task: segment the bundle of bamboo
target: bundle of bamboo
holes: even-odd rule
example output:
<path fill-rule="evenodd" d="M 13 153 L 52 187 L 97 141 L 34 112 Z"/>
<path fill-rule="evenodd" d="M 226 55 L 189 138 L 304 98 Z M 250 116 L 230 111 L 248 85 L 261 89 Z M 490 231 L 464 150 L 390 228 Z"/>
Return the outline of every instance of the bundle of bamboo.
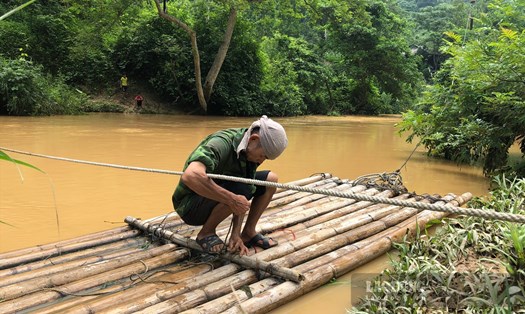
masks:
<path fill-rule="evenodd" d="M 251 255 L 247 257 L 227 254 L 212 258 L 208 255 L 197 254 L 199 247 L 191 238 L 197 233 L 196 227 L 186 226 L 177 215 L 171 214 L 142 221 L 129 217 L 125 220 L 131 225 L 56 243 L 0 254 L 0 313 L 8 313 L 37 311 L 41 313 L 136 313 L 190 312 L 195 313 L 235 313 L 239 312 L 258 313 L 266 312 L 310 291 L 390 250 L 392 243 L 422 227 L 430 220 L 443 217 L 443 213 L 418 210 L 410 207 L 403 207 L 287 190 L 279 190 L 258 223 L 258 231 L 269 235 L 279 241 L 279 245 L 264 251 L 251 250 Z M 408 194 L 396 195 L 392 190 L 380 191 L 360 185 L 354 186 L 351 181 L 334 178 L 328 174 L 320 174 L 290 183 L 296 185 L 401 199 L 410 202 L 433 202 L 434 198 L 425 198 Z M 471 195 L 467 193 L 459 197 L 448 195 L 440 199 L 439 203 L 460 206 L 470 199 Z M 217 234 L 224 238 L 228 232 L 229 220 L 218 226 Z"/>

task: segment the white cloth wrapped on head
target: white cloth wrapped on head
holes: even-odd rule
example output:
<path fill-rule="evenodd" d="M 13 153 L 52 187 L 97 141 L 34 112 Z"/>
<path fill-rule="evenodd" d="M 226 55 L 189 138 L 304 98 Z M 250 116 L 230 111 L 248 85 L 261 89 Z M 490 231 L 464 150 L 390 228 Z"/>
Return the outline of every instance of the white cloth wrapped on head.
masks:
<path fill-rule="evenodd" d="M 238 154 L 247 147 L 249 139 L 253 129 L 259 127 L 259 136 L 263 150 L 267 158 L 271 160 L 275 159 L 284 151 L 287 146 L 288 142 L 285 130 L 280 124 L 269 118 L 264 114 L 260 119 L 254 122 L 246 132 L 237 149 Z"/>

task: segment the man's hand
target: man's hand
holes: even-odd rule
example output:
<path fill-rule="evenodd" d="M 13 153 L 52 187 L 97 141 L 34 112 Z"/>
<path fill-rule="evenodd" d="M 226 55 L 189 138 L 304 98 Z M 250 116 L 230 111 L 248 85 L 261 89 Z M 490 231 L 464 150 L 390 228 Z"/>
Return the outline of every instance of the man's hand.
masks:
<path fill-rule="evenodd" d="M 249 251 L 248 249 L 244 244 L 240 236 L 241 235 L 237 235 L 233 236 L 233 234 L 229 241 L 228 245 L 228 249 L 230 253 L 234 253 L 238 251 L 241 256 L 245 255 L 248 255 Z"/>
<path fill-rule="evenodd" d="M 247 200 L 245 196 L 241 195 L 233 194 L 232 192 L 232 199 L 229 205 L 229 206 L 231 210 L 234 215 L 244 215 L 250 208 L 250 204 L 248 200 Z"/>

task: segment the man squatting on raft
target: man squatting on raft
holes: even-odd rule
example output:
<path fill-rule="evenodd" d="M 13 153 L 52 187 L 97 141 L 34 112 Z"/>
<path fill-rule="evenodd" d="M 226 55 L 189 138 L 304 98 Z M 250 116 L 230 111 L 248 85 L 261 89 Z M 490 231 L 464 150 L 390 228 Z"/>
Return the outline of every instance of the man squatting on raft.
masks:
<path fill-rule="evenodd" d="M 228 175 L 273 182 L 277 182 L 278 178 L 276 174 L 270 171 L 256 171 L 258 166 L 267 159 L 274 160 L 284 151 L 288 143 L 284 128 L 280 124 L 263 115 L 259 120 L 253 122 L 249 129 L 243 128 L 234 128 L 222 130 L 207 136 L 191 154 L 185 163 L 183 175 L 172 197 L 173 204 L 178 214 L 188 225 L 203 226 L 195 239 L 205 252 L 212 253 L 217 253 L 226 245 L 216 234 L 216 227 L 229 216 L 233 214 L 233 223 L 228 248 L 230 252 L 238 252 L 242 255 L 248 254 L 248 247 L 256 246 L 265 249 L 272 247 L 278 244 L 275 240 L 256 232 L 256 226 L 259 219 L 271 200 L 277 188 L 251 185 L 225 180 L 213 180 L 208 177 L 207 173 Z M 241 233 L 241 227 L 247 210 L 249 214 Z M 250 205 L 249 200 L 253 198 Z"/>

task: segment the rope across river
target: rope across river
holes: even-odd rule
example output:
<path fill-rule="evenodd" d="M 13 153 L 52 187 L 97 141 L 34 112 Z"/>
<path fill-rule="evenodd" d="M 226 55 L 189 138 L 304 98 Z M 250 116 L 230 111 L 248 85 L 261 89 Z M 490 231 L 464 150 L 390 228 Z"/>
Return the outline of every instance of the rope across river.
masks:
<path fill-rule="evenodd" d="M 457 207 L 449 204 L 445 205 L 424 203 L 420 202 L 413 202 L 396 199 L 345 192 L 323 189 L 306 187 L 295 185 L 278 183 L 216 174 L 207 174 L 209 178 L 263 186 L 274 187 L 283 189 L 337 197 L 354 199 L 360 201 L 367 201 L 405 207 L 410 207 L 425 210 L 444 212 L 452 214 L 465 215 L 512 222 L 525 223 L 525 215 L 506 213 L 482 209 Z M 183 171 L 176 171 L 139 167 L 89 161 L 40 154 L 23 151 L 2 147 L 0 147 L 0 150 L 26 155 L 69 162 L 121 169 L 128 170 L 175 175 L 182 175 Z"/>

